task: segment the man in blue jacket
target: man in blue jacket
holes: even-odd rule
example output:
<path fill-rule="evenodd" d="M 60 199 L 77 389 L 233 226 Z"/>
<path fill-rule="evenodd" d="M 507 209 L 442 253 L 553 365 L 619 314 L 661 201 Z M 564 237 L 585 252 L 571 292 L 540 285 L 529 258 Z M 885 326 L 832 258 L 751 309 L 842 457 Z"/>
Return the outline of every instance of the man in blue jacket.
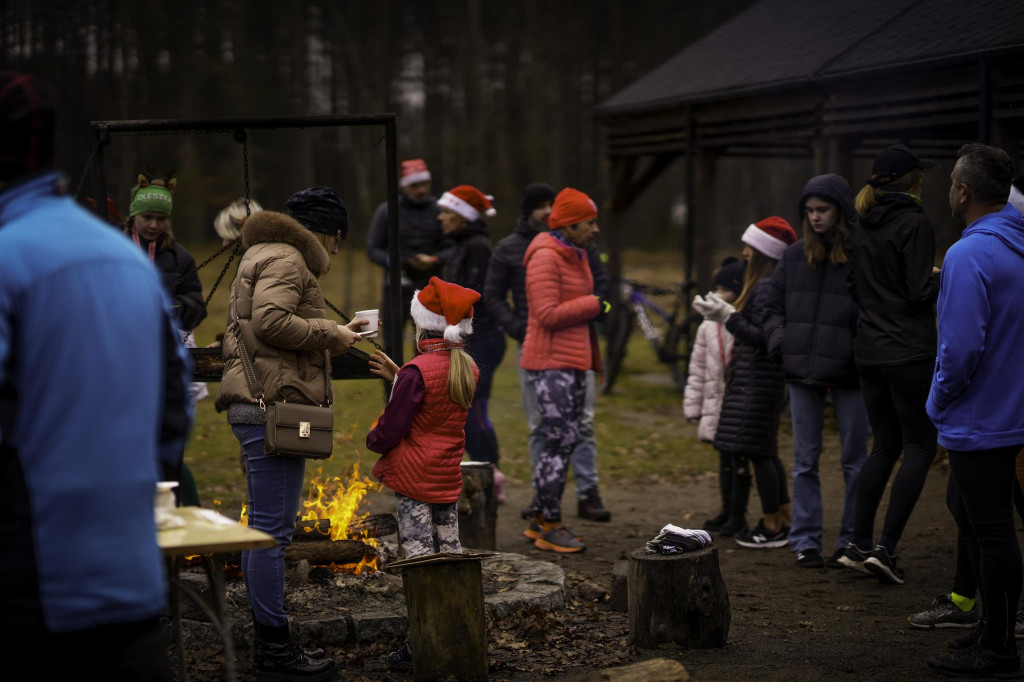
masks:
<path fill-rule="evenodd" d="M 938 358 L 926 409 L 938 431 L 938 442 L 949 450 L 950 472 L 947 503 L 965 542 L 980 588 L 983 613 L 980 628 L 949 643 L 950 655 L 928 659 L 929 666 L 941 673 L 954 676 L 1009 677 L 1019 673 L 1020 661 L 1015 642 L 1015 614 L 1022 587 L 1022 562 L 1013 520 L 1013 496 L 1016 458 L 1024 443 L 1024 355 L 1020 351 L 1024 328 L 1024 216 L 1008 202 L 1013 166 L 1009 156 L 1000 149 L 979 144 L 962 146 L 951 176 L 949 199 L 952 215 L 967 225 L 960 240 L 948 250 L 943 266 L 938 301 Z"/>
<path fill-rule="evenodd" d="M 156 270 L 129 240 L 76 205 L 66 192 L 66 180 L 53 169 L 54 113 L 50 91 L 31 76 L 0 71 L 0 643 L 26 665 L 24 676 L 54 679 L 100 673 L 105 679 L 172 679 L 159 618 L 166 608 L 163 563 L 156 539 L 153 506 L 160 461 L 172 469 L 177 465 L 191 419 L 186 398 L 190 371 Z"/>

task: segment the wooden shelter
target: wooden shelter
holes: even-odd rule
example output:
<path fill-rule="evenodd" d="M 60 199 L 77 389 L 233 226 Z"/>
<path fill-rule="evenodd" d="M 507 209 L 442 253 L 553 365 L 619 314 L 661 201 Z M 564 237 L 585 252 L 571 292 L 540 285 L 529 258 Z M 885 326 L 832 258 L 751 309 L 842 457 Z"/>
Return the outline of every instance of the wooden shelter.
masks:
<path fill-rule="evenodd" d="M 883 146 L 902 141 L 923 156 L 952 159 L 963 142 L 980 141 L 1005 148 L 1019 164 L 1024 113 L 1024 2 L 941 0 L 761 0 L 601 104 L 596 112 L 605 129 L 610 168 L 611 270 L 618 275 L 622 212 L 680 155 L 685 159 L 687 218 L 684 241 L 687 276 L 706 284 L 710 279 L 715 239 L 704 226 L 715 225 L 716 202 L 701 200 L 715 196 L 716 167 L 725 156 L 801 159 L 813 164 L 814 173 L 838 172 L 855 183 L 854 162 L 868 160 Z"/>

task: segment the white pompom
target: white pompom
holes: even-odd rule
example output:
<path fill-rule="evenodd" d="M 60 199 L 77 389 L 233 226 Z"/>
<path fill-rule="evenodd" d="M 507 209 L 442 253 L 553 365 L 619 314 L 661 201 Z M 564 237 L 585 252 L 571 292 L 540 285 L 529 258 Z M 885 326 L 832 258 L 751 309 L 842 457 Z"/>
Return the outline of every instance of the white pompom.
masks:
<path fill-rule="evenodd" d="M 489 217 L 492 217 L 496 215 L 496 209 L 492 208 L 490 208 L 485 211 L 485 215 Z"/>
<path fill-rule="evenodd" d="M 448 325 L 444 331 L 444 340 L 450 343 L 461 343 L 461 331 L 458 326 Z"/>

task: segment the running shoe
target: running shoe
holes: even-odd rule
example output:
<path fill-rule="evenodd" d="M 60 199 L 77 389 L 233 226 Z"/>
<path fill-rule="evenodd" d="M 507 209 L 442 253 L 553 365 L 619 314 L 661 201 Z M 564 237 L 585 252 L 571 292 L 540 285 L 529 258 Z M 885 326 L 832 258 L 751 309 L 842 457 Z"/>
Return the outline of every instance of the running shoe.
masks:
<path fill-rule="evenodd" d="M 734 539 L 737 544 L 742 547 L 754 549 L 763 549 L 780 548 L 786 546 L 789 542 L 788 538 L 789 526 L 782 526 L 778 531 L 774 532 L 769 531 L 763 526 L 763 518 L 753 530 L 742 531 L 737 533 Z"/>
<path fill-rule="evenodd" d="M 935 598 L 927 610 L 911 615 L 907 619 L 911 626 L 923 629 L 950 628 L 970 628 L 980 620 L 980 613 L 976 603 L 970 610 L 965 612 L 954 602 L 947 593 Z M 1018 616 L 1018 628 L 1021 621 Z"/>
<path fill-rule="evenodd" d="M 861 550 L 854 544 L 850 543 L 843 551 L 843 555 L 838 558 L 838 563 L 847 568 L 855 570 L 863 573 L 870 574 L 870 572 L 865 566 L 865 562 L 870 554 Z"/>
<path fill-rule="evenodd" d="M 897 555 L 889 555 L 885 548 L 877 544 L 870 553 L 864 563 L 864 567 L 880 581 L 884 583 L 899 585 L 904 584 L 904 571 L 899 565 L 900 561 Z"/>

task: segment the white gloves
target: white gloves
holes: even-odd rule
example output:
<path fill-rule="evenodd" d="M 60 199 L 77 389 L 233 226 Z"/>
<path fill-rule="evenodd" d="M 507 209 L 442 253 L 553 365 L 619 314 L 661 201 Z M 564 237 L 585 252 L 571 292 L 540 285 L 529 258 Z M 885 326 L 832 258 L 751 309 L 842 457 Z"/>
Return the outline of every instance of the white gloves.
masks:
<path fill-rule="evenodd" d="M 704 297 L 696 296 L 692 303 L 692 308 L 706 319 L 720 322 L 724 322 L 735 310 L 734 306 L 724 300 L 716 293 L 710 292 Z"/>

